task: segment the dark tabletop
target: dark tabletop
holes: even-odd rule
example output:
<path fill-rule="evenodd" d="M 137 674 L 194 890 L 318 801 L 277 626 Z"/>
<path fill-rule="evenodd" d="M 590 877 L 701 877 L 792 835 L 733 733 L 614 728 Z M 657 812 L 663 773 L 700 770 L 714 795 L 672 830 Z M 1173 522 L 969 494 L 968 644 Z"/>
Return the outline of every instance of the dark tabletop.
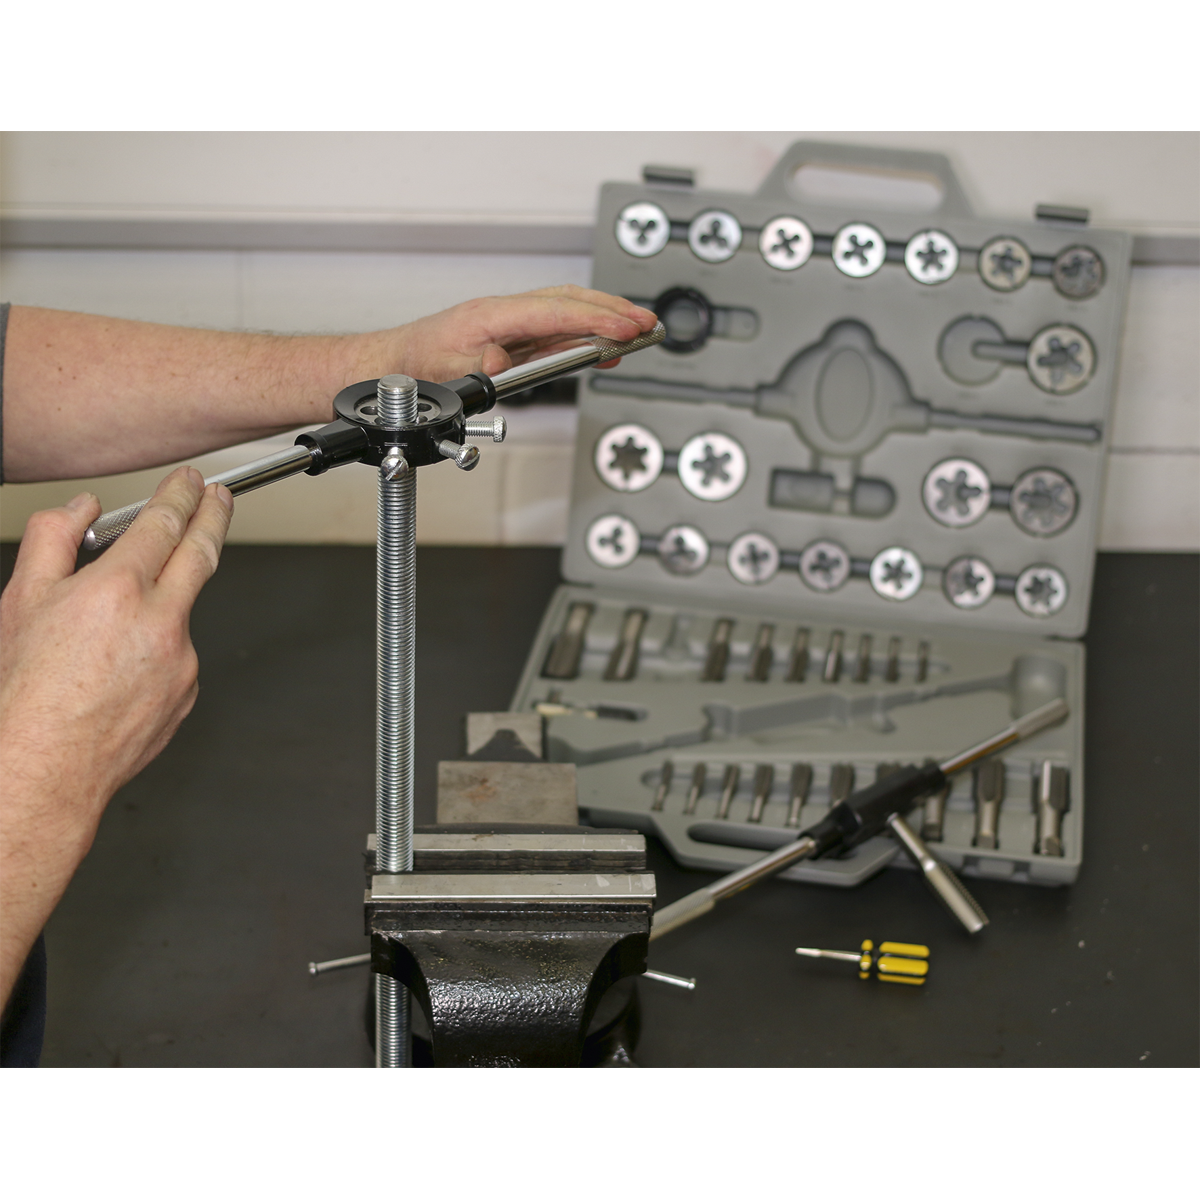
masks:
<path fill-rule="evenodd" d="M 1098 563 L 1087 647 L 1087 821 L 1083 870 L 1074 887 L 1054 889 L 972 880 L 992 923 L 976 940 L 957 932 L 910 871 L 886 871 L 851 892 L 769 880 L 652 947 L 651 966 L 700 979 L 694 994 L 642 981 L 643 1033 L 635 1058 L 644 1066 L 820 1065 L 1197 1066 L 1200 1005 L 1198 789 L 1198 561 L 1195 555 L 1101 554 Z M 201 658 L 201 698 L 168 751 L 114 798 L 93 849 L 48 927 L 50 1003 L 44 1066 L 369 1065 L 362 1015 L 367 975 L 358 969 L 310 979 L 306 963 L 363 952 L 361 846 L 373 824 L 374 586 L 371 548 L 231 546 L 195 609 L 192 632 Z M 417 821 L 432 820 L 436 761 L 461 757 L 463 713 L 506 709 L 545 604 L 558 581 L 558 551 L 547 549 L 422 548 L 418 554 Z M 796 944 L 853 949 L 866 936 L 926 941 L 934 952 L 930 983 L 921 990 L 859 981 L 849 965 L 796 959 Z M 678 867 L 651 841 L 660 902 L 670 902 L 714 876 Z M 7 580 L 14 549 L 6 545 L 2 561 Z"/>

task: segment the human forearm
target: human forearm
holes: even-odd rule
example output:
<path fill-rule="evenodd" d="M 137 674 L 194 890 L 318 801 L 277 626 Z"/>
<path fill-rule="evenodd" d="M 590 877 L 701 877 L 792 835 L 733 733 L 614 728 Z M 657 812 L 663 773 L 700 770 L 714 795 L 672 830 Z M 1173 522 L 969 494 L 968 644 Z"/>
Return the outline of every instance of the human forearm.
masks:
<path fill-rule="evenodd" d="M 6 479 L 13 482 L 84 477 L 159 465 L 329 417 L 333 395 L 389 349 L 381 336 L 293 337 L 188 329 L 41 309 L 15 307 L 10 311 L 5 369 L 4 443 Z"/>
<path fill-rule="evenodd" d="M 0 838 L 0 1005 L 6 1004 L 14 984 L 31 949 L 92 843 L 103 804 L 89 803 L 81 797 L 72 797 L 61 803 L 54 785 L 38 787 L 38 776 L 46 783 L 46 772 L 36 763 L 37 755 L 26 756 L 6 744 L 2 756 L 4 775 L 4 816 Z M 98 815 L 91 818 L 89 808 Z"/>
<path fill-rule="evenodd" d="M 348 384 L 395 371 L 440 382 L 480 370 L 492 375 L 591 334 L 626 341 L 653 327 L 654 315 L 618 297 L 566 285 L 515 296 L 478 299 L 394 329 L 340 336 L 283 336 L 186 329 L 41 309 L 13 307 L 9 315 L 4 381 L 4 478 L 14 482 L 85 477 L 165 464 L 235 443 L 331 418 L 333 397 Z"/>

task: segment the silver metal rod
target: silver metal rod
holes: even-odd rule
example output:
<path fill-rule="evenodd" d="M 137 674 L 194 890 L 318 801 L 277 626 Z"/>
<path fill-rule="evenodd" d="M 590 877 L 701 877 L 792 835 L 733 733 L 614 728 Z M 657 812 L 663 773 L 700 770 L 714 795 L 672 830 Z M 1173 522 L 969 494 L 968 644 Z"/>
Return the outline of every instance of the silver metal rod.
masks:
<path fill-rule="evenodd" d="M 318 962 L 309 962 L 308 967 L 309 974 L 314 976 L 330 972 L 369 964 L 371 957 L 370 952 L 346 957 Z"/>
<path fill-rule="evenodd" d="M 314 450 L 305 446 L 293 446 L 284 450 L 207 478 L 204 485 L 223 484 L 235 495 L 240 495 L 281 479 L 306 471 L 314 463 Z M 84 547 L 90 551 L 102 550 L 117 540 L 130 526 L 147 503 L 146 499 L 103 514 L 86 531 L 83 541 Z"/>
<path fill-rule="evenodd" d="M 652 330 L 626 342 L 616 342 L 603 338 L 592 338 L 588 344 L 562 351 L 510 369 L 492 377 L 498 400 L 590 366 L 594 366 L 660 343 L 665 337 L 665 328 L 660 321 Z"/>
<path fill-rule="evenodd" d="M 830 959 L 858 964 L 862 958 L 862 952 L 851 952 L 835 951 L 812 948 L 803 948 L 799 947 L 794 949 L 796 954 L 808 957 Z"/>
<path fill-rule="evenodd" d="M 803 837 L 782 847 L 770 854 L 665 907 L 654 914 L 650 936 L 651 941 L 712 910 L 716 903 L 780 871 L 811 854 L 816 848 L 815 839 Z"/>
<path fill-rule="evenodd" d="M 933 856 L 921 840 L 899 814 L 893 814 L 887 822 L 901 844 L 921 871 L 928 886 L 947 909 L 971 935 L 977 933 L 989 923 L 986 913 L 953 872 Z"/>
<path fill-rule="evenodd" d="M 696 978 L 686 978 L 662 972 L 648 970 L 643 973 L 644 978 L 678 987 L 689 991 L 696 990 Z"/>
<path fill-rule="evenodd" d="M 412 871 L 416 581 L 415 566 L 416 474 L 397 452 L 385 458 L 378 475 L 377 590 L 376 833 L 376 873 L 393 875 Z M 408 1067 L 410 999 L 407 989 L 390 977 L 376 975 L 377 1036 L 377 1067 Z M 381 422 L 390 430 L 415 420 L 417 413 L 417 383 L 407 376 L 383 376 L 377 390 Z"/>
<path fill-rule="evenodd" d="M 1044 705 L 1017 720 L 1009 726 L 974 746 L 942 761 L 939 765 L 944 774 L 951 775 L 967 768 L 976 762 L 1031 736 L 1063 720 L 1069 714 L 1069 707 L 1064 699 L 1059 698 Z"/>

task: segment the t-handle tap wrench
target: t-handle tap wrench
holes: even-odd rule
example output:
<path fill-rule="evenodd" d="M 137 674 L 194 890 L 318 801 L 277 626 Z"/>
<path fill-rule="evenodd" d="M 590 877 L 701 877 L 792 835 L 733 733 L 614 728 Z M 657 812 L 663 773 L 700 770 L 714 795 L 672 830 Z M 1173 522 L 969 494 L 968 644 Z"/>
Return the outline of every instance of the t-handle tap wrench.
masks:
<path fill-rule="evenodd" d="M 904 766 L 833 806 L 823 819 L 800 833 L 796 840 L 657 911 L 653 918 L 651 941 L 712 910 L 717 903 L 802 860 L 840 852 L 890 828 L 921 867 L 924 878 L 942 901 L 971 933 L 988 923 L 974 900 L 954 875 L 930 855 L 902 817 L 924 797 L 947 786 L 948 777 L 1061 721 L 1070 713 L 1066 701 L 1059 698 L 1027 714 L 980 743 L 938 763 L 930 761 L 920 766 Z"/>

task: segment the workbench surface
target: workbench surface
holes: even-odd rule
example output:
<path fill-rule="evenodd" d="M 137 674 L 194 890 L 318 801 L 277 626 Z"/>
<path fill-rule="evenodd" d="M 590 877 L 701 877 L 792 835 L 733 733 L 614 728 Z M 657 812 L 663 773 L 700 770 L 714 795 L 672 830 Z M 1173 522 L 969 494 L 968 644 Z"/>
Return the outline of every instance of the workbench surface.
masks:
<path fill-rule="evenodd" d="M 650 966 L 700 980 L 694 994 L 642 981 L 643 1033 L 635 1057 L 642 1066 L 1197 1066 L 1200 1003 L 1198 855 L 1198 563 L 1195 555 L 1100 554 L 1087 645 L 1087 822 L 1082 873 L 1076 885 L 1058 890 L 972 879 L 992 925 L 973 941 L 957 930 L 910 871 L 888 870 L 853 892 L 769 880 L 653 946 Z M 201 663 L 201 699 L 169 749 L 113 800 L 95 845 L 47 930 L 50 996 L 44 1066 L 367 1066 L 371 1061 L 363 1031 L 364 969 L 309 978 L 306 963 L 363 952 L 361 849 L 373 822 L 373 549 L 358 547 L 258 547 L 228 546 L 221 569 L 200 598 L 192 624 Z M 418 821 L 432 820 L 436 761 L 461 756 L 462 713 L 506 708 L 542 611 L 558 579 L 558 550 L 504 548 L 421 548 L 418 553 Z M 797 944 L 851 950 L 865 937 L 926 942 L 933 948 L 930 982 L 921 990 L 860 981 L 849 965 L 796 958 Z M 671 902 L 713 876 L 679 868 L 650 841 L 661 903 Z M 3 547 L 6 579 L 15 549 Z"/>

